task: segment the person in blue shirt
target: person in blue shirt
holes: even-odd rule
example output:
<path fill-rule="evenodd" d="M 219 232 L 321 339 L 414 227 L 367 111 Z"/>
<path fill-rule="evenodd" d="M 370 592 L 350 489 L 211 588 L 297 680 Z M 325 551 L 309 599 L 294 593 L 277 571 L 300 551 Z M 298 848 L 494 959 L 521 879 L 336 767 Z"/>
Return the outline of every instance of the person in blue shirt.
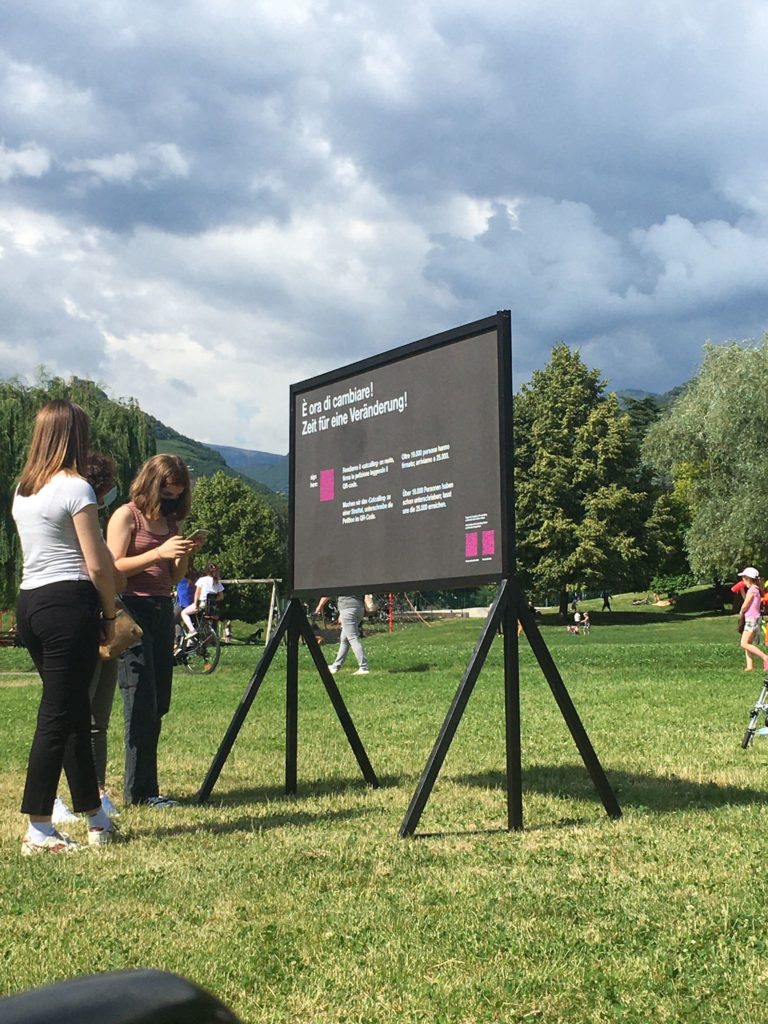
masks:
<path fill-rule="evenodd" d="M 194 600 L 196 570 L 191 563 L 185 574 L 176 585 L 176 596 L 174 604 L 175 636 L 175 644 L 174 653 L 178 652 L 180 641 L 183 634 L 181 623 L 181 611 L 190 605 Z"/>
<path fill-rule="evenodd" d="M 194 567 L 190 567 L 184 577 L 178 583 L 176 587 L 176 602 L 179 608 L 185 608 L 194 601 L 196 571 Z"/>

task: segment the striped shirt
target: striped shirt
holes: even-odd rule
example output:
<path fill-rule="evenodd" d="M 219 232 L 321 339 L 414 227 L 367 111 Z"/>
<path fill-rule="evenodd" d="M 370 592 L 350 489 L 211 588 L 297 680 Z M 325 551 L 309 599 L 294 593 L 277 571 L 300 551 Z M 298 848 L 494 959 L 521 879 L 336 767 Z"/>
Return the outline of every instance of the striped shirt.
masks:
<path fill-rule="evenodd" d="M 129 577 L 124 593 L 141 597 L 170 597 L 172 592 L 171 561 L 164 559 Z M 167 534 L 161 536 L 149 530 L 144 516 L 133 502 L 129 502 L 128 506 L 133 516 L 134 526 L 126 553 L 128 558 L 154 549 L 179 532 L 175 517 L 171 516 L 166 517 L 169 529 Z"/>

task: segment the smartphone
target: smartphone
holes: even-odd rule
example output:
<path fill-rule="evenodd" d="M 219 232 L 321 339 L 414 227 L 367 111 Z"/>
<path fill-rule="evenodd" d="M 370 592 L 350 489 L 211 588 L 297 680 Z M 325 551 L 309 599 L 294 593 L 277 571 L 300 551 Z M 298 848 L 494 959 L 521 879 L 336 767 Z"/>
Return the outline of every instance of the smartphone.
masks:
<path fill-rule="evenodd" d="M 208 534 L 206 530 L 198 529 L 191 534 L 187 537 L 185 539 L 193 542 L 199 544 L 203 544 L 207 539 Z"/>

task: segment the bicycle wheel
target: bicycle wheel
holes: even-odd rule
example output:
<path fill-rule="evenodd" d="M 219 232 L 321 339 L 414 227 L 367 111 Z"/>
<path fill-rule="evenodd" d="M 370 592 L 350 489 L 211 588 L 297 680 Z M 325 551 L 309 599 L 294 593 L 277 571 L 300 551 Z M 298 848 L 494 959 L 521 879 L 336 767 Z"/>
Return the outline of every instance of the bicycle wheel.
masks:
<path fill-rule="evenodd" d="M 742 739 L 741 745 L 743 749 L 747 749 L 752 744 L 756 730 L 757 716 L 753 715 L 750 719 L 750 721 Z"/>
<path fill-rule="evenodd" d="M 219 663 L 221 652 L 220 638 L 214 631 L 210 630 L 203 634 L 199 634 L 186 642 L 185 649 L 183 654 L 185 667 L 191 674 L 209 674 L 213 672 Z"/>

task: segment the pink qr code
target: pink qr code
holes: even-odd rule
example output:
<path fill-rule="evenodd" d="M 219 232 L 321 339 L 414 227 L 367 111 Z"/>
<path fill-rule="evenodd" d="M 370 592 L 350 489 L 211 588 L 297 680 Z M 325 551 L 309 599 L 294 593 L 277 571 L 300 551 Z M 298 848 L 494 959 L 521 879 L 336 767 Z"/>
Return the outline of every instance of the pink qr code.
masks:
<path fill-rule="evenodd" d="M 333 501 L 335 496 L 335 473 L 334 469 L 328 469 L 320 472 L 320 502 Z"/>
<path fill-rule="evenodd" d="M 495 554 L 495 530 L 482 531 L 482 554 L 486 556 Z"/>
<path fill-rule="evenodd" d="M 475 532 L 465 534 L 465 557 L 470 558 L 477 557 L 478 553 L 478 534 Z"/>

